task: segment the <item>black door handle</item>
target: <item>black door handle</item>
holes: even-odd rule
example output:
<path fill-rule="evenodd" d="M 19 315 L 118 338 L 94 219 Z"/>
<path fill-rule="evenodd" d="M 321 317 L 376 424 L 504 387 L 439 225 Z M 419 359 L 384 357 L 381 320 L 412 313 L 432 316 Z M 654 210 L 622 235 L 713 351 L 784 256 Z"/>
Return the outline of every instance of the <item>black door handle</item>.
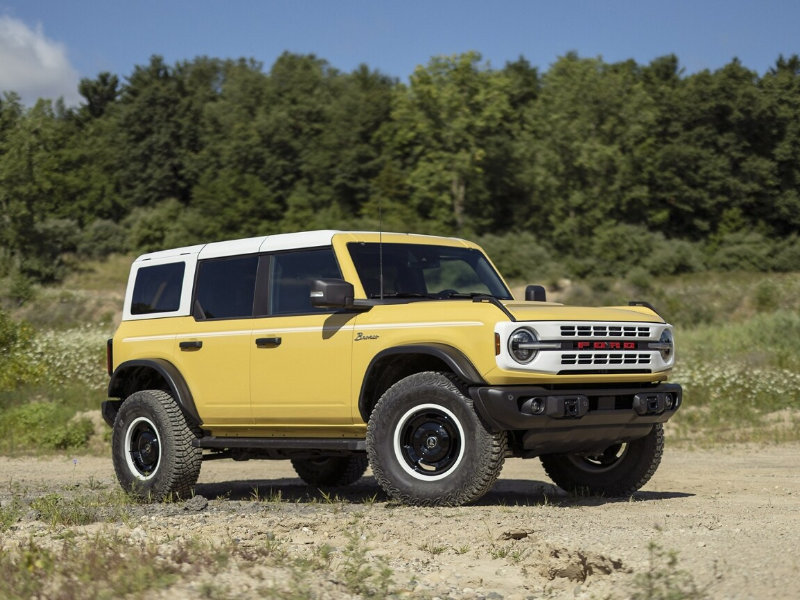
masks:
<path fill-rule="evenodd" d="M 196 350 L 202 348 L 202 341 L 183 341 L 179 343 L 180 350 Z"/>
<path fill-rule="evenodd" d="M 261 348 L 265 348 L 276 347 L 280 345 L 282 340 L 281 337 L 266 337 L 262 338 L 257 338 L 255 341 L 257 347 Z"/>

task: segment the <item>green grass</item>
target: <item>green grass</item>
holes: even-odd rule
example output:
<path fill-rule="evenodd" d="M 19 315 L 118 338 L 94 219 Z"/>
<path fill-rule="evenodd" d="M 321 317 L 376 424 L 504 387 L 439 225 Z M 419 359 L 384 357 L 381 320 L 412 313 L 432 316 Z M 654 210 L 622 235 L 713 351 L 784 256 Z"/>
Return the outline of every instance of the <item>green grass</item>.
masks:
<path fill-rule="evenodd" d="M 739 321 L 706 325 L 686 329 L 680 328 L 676 333 L 678 360 L 673 379 L 683 385 L 685 393 L 684 406 L 674 419 L 680 438 L 706 444 L 736 442 L 780 442 L 800 440 L 800 351 L 794 342 L 800 333 L 800 316 L 792 311 L 780 309 L 773 312 L 760 312 Z"/>

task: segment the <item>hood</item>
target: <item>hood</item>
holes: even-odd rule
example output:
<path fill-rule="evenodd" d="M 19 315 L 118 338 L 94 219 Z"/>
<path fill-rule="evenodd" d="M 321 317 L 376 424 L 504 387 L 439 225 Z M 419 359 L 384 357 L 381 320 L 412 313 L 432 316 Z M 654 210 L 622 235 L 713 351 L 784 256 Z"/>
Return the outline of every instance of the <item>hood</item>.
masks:
<path fill-rule="evenodd" d="M 503 303 L 514 316 L 517 321 L 590 321 L 613 322 L 643 322 L 664 323 L 663 319 L 649 308 L 642 306 L 588 307 L 565 306 L 561 304 L 529 301 L 524 302 L 510 301 Z"/>

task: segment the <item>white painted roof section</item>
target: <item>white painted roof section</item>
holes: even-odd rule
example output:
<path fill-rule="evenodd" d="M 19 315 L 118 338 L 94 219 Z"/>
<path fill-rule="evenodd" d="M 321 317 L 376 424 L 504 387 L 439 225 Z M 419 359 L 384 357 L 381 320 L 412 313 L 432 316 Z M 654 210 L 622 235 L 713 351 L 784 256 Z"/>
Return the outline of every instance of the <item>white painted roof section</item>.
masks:
<path fill-rule="evenodd" d="M 155 261 L 157 262 L 163 259 L 167 259 L 190 255 L 197 255 L 205 245 L 196 245 L 194 246 L 184 247 L 160 251 L 144 254 L 135 259 L 134 263 Z"/>
<path fill-rule="evenodd" d="M 204 259 L 251 254 L 262 252 L 318 247 L 331 245 L 333 236 L 340 232 L 336 230 L 320 230 L 315 231 L 279 234 L 210 243 L 165 250 L 144 254 L 135 259 L 134 263 L 153 262 L 160 262 L 166 259 L 172 259 L 194 255 L 198 259 Z"/>
<path fill-rule="evenodd" d="M 321 230 L 305 232 L 280 234 L 268 236 L 264 239 L 260 249 L 262 252 L 288 250 L 299 248 L 306 248 L 326 246 L 331 245 L 333 236 L 340 232 L 336 230 Z"/>
<path fill-rule="evenodd" d="M 204 259 L 251 254 L 258 253 L 261 246 L 265 239 L 264 236 L 255 237 L 228 241 L 216 242 L 206 244 L 199 253 L 198 259 Z"/>

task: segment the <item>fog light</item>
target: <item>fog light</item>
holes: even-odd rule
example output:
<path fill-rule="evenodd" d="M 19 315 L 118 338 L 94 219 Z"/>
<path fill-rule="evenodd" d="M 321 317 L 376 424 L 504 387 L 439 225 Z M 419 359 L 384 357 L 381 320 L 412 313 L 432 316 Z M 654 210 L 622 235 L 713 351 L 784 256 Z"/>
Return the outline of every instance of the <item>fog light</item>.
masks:
<path fill-rule="evenodd" d="M 530 414 L 543 414 L 545 407 L 545 398 L 531 398 L 524 402 L 522 406 L 522 410 Z"/>

